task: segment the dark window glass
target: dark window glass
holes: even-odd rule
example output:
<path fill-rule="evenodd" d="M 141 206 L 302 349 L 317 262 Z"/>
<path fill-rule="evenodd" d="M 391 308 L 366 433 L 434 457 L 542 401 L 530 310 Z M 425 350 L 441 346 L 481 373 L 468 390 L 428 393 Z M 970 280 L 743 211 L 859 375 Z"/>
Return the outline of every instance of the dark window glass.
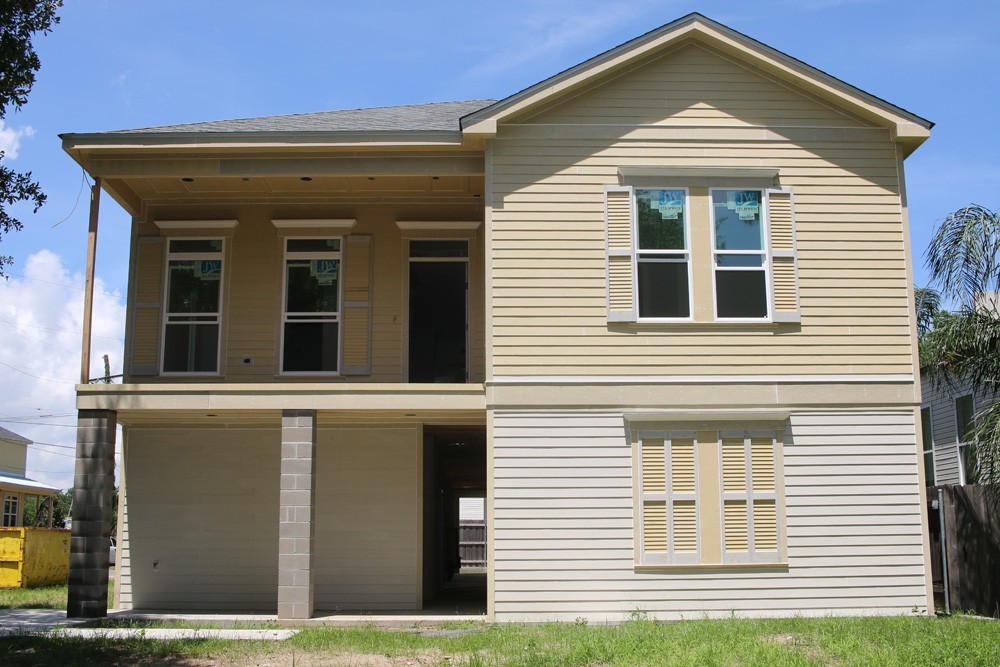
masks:
<path fill-rule="evenodd" d="M 685 236 L 685 192 L 681 190 L 636 190 L 638 237 L 638 248 L 646 250 L 682 250 L 686 249 Z"/>
<path fill-rule="evenodd" d="M 168 323 L 165 328 L 164 354 L 163 367 L 164 372 L 216 372 L 218 368 L 218 343 L 219 325 L 215 323 L 197 324 L 174 324 Z"/>
<path fill-rule="evenodd" d="M 680 318 L 689 317 L 690 313 L 687 267 L 687 262 L 660 262 L 644 261 L 640 256 L 638 269 L 639 316 L 651 318 Z"/>
<path fill-rule="evenodd" d="M 340 249 L 340 239 L 312 238 L 306 239 L 288 239 L 286 242 L 288 252 L 338 252 Z"/>
<path fill-rule="evenodd" d="M 719 318 L 766 318 L 768 313 L 766 288 L 764 271 L 716 271 L 716 294 L 718 313 Z"/>
<path fill-rule="evenodd" d="M 338 348 L 339 322 L 286 322 L 284 328 L 283 372 L 336 372 L 338 368 Z"/>
<path fill-rule="evenodd" d="M 286 263 L 287 278 L 286 287 L 286 313 L 304 313 L 337 312 L 339 292 L 339 272 L 340 262 L 336 259 L 289 259 Z"/>
<path fill-rule="evenodd" d="M 763 255 L 743 255 L 721 254 L 716 257 L 718 267 L 759 267 L 763 266 Z"/>
<path fill-rule="evenodd" d="M 761 220 L 762 192 L 754 190 L 714 190 L 712 196 L 717 250 L 763 250 L 763 228 Z"/>
<path fill-rule="evenodd" d="M 222 268 L 222 260 L 171 260 L 169 264 L 168 313 L 215 313 L 219 311 L 219 292 Z"/>
<path fill-rule="evenodd" d="M 927 451 L 931 450 L 933 446 L 933 434 L 930 408 L 921 408 L 921 417 L 922 435 L 923 449 Z"/>
<path fill-rule="evenodd" d="M 169 251 L 172 253 L 216 253 L 222 251 L 222 239 L 176 239 L 169 241 Z"/>
<path fill-rule="evenodd" d="M 463 258 L 468 257 L 468 242 L 463 240 L 410 240 L 410 258 Z"/>
<path fill-rule="evenodd" d="M 960 442 L 967 442 L 972 440 L 972 436 L 975 424 L 974 419 L 974 410 L 973 397 L 970 395 L 955 398 L 955 403 L 957 427 L 958 436 Z"/>

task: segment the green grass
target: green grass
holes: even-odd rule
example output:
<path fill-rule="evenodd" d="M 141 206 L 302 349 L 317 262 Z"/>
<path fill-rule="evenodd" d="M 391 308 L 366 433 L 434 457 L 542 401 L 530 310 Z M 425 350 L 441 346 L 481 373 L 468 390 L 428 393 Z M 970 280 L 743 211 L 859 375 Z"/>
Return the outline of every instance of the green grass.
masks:
<path fill-rule="evenodd" d="M 922 617 L 755 620 L 698 620 L 667 624 L 641 620 L 614 626 L 589 626 L 585 624 L 485 625 L 468 628 L 464 635 L 449 637 L 421 635 L 413 629 L 387 630 L 370 627 L 341 628 L 309 627 L 285 642 L 242 642 L 211 640 L 146 641 L 139 639 L 123 641 L 28 637 L 0 638 L 0 663 L 13 665 L 134 664 L 195 664 L 241 665 L 248 664 L 322 664 L 334 654 L 345 656 L 346 664 L 362 665 L 389 657 L 397 663 L 444 664 L 477 667 L 665 666 L 684 665 L 732 667 L 745 665 L 790 666 L 902 666 L 1000 665 L 1000 623 L 959 616 L 943 619 Z"/>
<path fill-rule="evenodd" d="M 67 604 L 68 590 L 68 585 L 63 585 L 39 587 L 33 588 L 0 589 L 0 609 L 65 609 Z M 109 585 L 108 602 L 109 608 L 113 606 L 114 581 L 110 581 Z"/>

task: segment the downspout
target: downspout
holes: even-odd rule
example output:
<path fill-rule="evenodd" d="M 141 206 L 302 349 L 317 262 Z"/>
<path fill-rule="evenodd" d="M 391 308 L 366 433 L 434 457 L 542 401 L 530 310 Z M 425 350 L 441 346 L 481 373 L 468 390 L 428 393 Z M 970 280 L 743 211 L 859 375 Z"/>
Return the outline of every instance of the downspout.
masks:
<path fill-rule="evenodd" d="M 93 298 L 97 238 L 101 183 L 100 177 L 95 177 L 91 192 L 86 268 L 85 299 L 83 318 L 83 329 L 81 363 L 81 377 L 80 384 L 89 384 Z"/>

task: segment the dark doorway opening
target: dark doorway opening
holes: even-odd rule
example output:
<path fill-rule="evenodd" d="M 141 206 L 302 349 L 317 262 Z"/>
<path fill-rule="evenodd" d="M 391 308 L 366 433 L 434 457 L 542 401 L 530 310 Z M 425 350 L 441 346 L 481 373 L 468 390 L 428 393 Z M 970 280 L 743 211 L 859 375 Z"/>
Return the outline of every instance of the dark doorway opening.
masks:
<path fill-rule="evenodd" d="M 487 601 L 486 562 L 470 567 L 462 567 L 460 529 L 460 498 L 470 496 L 486 496 L 486 426 L 424 426 L 424 524 L 423 547 L 423 587 L 424 609 L 446 613 L 485 614 Z"/>
<path fill-rule="evenodd" d="M 467 322 L 467 261 L 439 261 L 423 260 L 411 260 L 409 270 L 409 383 L 463 383 L 467 380 L 466 357 Z"/>

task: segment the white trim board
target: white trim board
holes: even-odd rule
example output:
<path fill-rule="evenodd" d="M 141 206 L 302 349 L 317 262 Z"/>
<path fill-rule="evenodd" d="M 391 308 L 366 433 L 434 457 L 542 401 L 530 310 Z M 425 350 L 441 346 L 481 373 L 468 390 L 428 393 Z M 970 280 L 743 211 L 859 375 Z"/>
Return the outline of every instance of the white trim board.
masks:
<path fill-rule="evenodd" d="M 916 377 L 904 374 L 888 374 L 884 375 L 687 375 L 665 376 L 661 375 L 593 376 L 582 375 L 538 376 L 506 376 L 496 377 L 485 385 L 554 384 L 591 385 L 624 384 L 731 384 L 798 383 L 916 383 Z"/>

